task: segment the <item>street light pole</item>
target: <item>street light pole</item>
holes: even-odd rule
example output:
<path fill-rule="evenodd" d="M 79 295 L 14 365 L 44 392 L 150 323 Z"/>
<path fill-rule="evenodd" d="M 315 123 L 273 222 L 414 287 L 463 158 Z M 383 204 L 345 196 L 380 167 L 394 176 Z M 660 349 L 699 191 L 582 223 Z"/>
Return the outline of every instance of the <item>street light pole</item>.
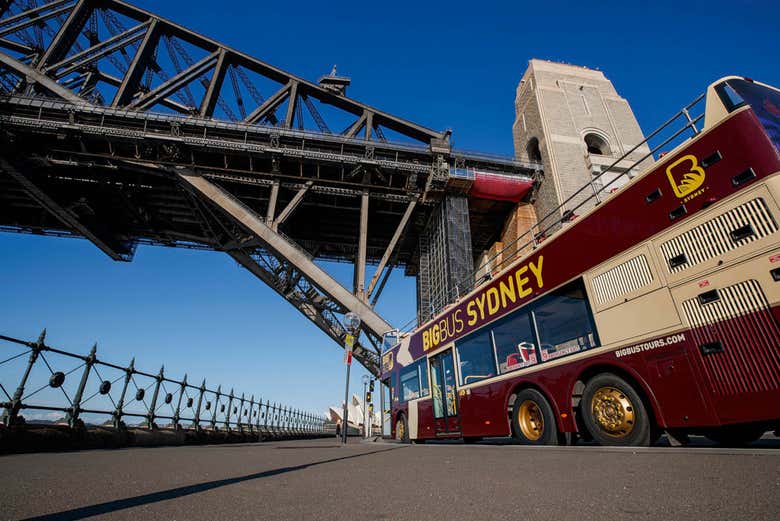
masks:
<path fill-rule="evenodd" d="M 345 315 L 346 328 L 350 332 L 346 335 L 345 344 L 345 353 L 346 371 L 345 394 L 342 418 L 342 443 L 347 444 L 348 416 L 349 382 L 352 357 L 352 350 L 360 327 L 361 321 L 358 315 L 354 312 L 350 312 Z"/>
<path fill-rule="evenodd" d="M 364 425 L 363 438 L 366 439 L 370 436 L 370 425 L 367 413 L 368 412 L 367 397 L 367 388 L 369 379 L 368 375 L 363 375 L 362 379 L 363 385 L 363 417 Z"/>
<path fill-rule="evenodd" d="M 348 415 L 349 380 L 350 376 L 351 358 L 352 353 L 350 348 L 348 348 L 347 355 L 346 379 L 344 404 L 342 418 L 342 443 L 345 444 L 347 443 Z"/>

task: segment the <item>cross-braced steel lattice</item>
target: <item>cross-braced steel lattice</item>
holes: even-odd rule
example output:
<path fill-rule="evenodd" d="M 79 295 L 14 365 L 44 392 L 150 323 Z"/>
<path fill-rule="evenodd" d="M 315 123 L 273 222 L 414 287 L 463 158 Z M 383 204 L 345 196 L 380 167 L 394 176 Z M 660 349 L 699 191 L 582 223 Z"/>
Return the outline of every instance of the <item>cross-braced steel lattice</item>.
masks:
<path fill-rule="evenodd" d="M 87 238 L 114 260 L 130 261 L 138 243 L 224 251 L 279 293 L 334 340 L 343 345 L 342 313 L 353 311 L 361 315 L 367 347 L 359 344 L 355 356 L 374 373 L 378 372 L 377 354 L 381 336 L 392 327 L 373 310 L 393 267 L 404 267 L 408 276 L 418 273 L 418 238 L 433 211 L 450 193 L 467 194 L 470 185 L 450 176 L 451 167 L 486 170 L 502 175 L 533 177 L 541 167 L 509 159 L 452 150 L 449 131 L 435 131 L 347 97 L 348 79 L 333 72 L 313 83 L 154 14 L 118 0 L 19 0 L 0 2 L 0 230 Z M 313 260 L 328 259 L 354 263 L 354 286 L 347 290 Z M 485 250 L 497 231 L 470 235 L 474 251 Z M 489 218 L 499 220 L 512 206 L 496 204 Z M 377 264 L 373 276 L 367 281 L 366 265 Z"/>

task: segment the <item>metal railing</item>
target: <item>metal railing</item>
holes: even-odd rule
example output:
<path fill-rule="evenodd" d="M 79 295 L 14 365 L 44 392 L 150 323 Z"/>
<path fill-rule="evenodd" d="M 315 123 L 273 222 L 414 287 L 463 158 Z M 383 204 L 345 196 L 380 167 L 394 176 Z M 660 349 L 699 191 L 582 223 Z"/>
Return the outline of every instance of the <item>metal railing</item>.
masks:
<path fill-rule="evenodd" d="M 155 374 L 136 369 L 135 358 L 125 367 L 98 359 L 96 343 L 87 355 L 76 354 L 47 345 L 45 329 L 35 342 L 0 335 L 0 343 L 9 356 L 0 360 L 0 408 L 4 410 L 1 422 L 6 426 L 42 423 L 65 424 L 75 429 L 89 426 L 108 426 L 118 429 L 134 427 L 152 430 L 163 428 L 237 432 L 275 438 L 293 438 L 326 434 L 326 420 L 323 416 L 269 401 L 223 391 L 221 384 L 215 389 L 207 387 L 205 378 L 200 385 L 189 384 L 187 374 L 181 381 L 165 376 L 164 366 Z M 162 421 L 168 421 L 168 425 L 160 425 Z"/>
<path fill-rule="evenodd" d="M 476 287 L 490 280 L 493 276 L 515 261 L 536 249 L 553 233 L 564 225 L 573 222 L 578 216 L 575 212 L 594 201 L 594 206 L 601 204 L 614 190 L 604 193 L 616 182 L 625 177 L 633 178 L 639 165 L 648 160 L 654 161 L 654 154 L 669 147 L 674 148 L 689 138 L 695 137 L 700 131 L 697 125 L 704 117 L 704 108 L 701 102 L 705 99 L 705 94 L 701 94 L 650 134 L 644 139 L 611 163 L 607 168 L 592 178 L 557 207 L 542 217 L 526 232 L 507 244 L 499 251 L 484 262 L 456 286 L 458 293 L 458 299 L 472 291 Z M 401 328 L 406 331 L 414 329 L 418 324 L 415 318 Z M 452 303 L 448 304 L 432 311 L 427 320 L 433 317 Z M 600 182 L 602 178 L 613 173 L 613 178 L 605 183 Z M 482 271 L 487 271 L 483 276 L 478 276 Z M 687 131 L 691 132 L 690 136 L 683 135 Z M 503 256 L 513 249 L 514 253 Z"/>

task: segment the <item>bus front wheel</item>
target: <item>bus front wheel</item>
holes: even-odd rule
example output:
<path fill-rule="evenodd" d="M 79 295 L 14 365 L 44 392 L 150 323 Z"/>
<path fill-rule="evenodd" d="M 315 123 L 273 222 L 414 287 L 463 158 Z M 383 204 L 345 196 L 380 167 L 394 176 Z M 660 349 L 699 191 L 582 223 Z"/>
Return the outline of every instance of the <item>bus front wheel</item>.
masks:
<path fill-rule="evenodd" d="M 580 406 L 585 425 L 594 440 L 602 445 L 613 446 L 651 446 L 654 436 L 649 415 L 637 391 L 623 379 L 611 373 L 602 373 L 589 380 L 584 389 Z"/>
<path fill-rule="evenodd" d="M 516 396 L 513 407 L 512 418 L 513 434 L 520 443 L 528 445 L 554 445 L 559 444 L 558 430 L 553 410 L 542 393 L 532 388 L 521 390 Z"/>
<path fill-rule="evenodd" d="M 410 443 L 408 428 L 405 416 L 402 414 L 398 416 L 396 423 L 396 440 L 405 443 Z"/>

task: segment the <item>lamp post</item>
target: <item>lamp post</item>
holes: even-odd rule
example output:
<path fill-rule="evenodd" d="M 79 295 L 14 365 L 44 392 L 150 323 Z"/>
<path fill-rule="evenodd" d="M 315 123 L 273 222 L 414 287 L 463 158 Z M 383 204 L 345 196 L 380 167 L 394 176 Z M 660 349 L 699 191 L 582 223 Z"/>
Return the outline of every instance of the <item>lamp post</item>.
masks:
<path fill-rule="evenodd" d="M 345 316 L 345 325 L 348 331 L 345 340 L 345 349 L 346 377 L 344 405 L 342 419 L 342 443 L 347 444 L 348 416 L 349 382 L 350 371 L 352 359 L 352 352 L 361 323 L 360 317 L 355 312 L 348 312 Z"/>
<path fill-rule="evenodd" d="M 363 390 L 363 411 L 364 429 L 363 436 L 365 439 L 369 438 L 370 434 L 371 425 L 369 420 L 368 415 L 367 389 L 370 378 L 367 374 L 362 376 Z"/>

